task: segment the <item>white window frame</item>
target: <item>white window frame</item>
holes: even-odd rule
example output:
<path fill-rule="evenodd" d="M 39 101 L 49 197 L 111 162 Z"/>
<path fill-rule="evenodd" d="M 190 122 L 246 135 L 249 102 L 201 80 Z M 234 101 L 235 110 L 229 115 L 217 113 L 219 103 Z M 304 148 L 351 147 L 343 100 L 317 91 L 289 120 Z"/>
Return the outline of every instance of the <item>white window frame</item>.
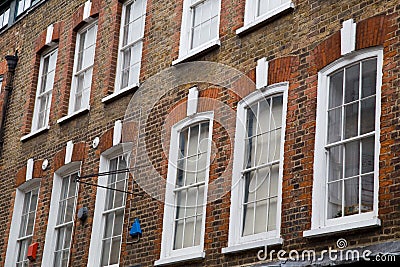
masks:
<path fill-rule="evenodd" d="M 41 179 L 36 178 L 28 181 L 23 184 L 17 188 L 14 203 L 13 213 L 12 218 L 12 222 L 10 226 L 10 230 L 9 235 L 6 255 L 5 262 L 4 261 L 5 266 L 15 266 L 17 261 L 18 251 L 18 242 L 21 220 L 23 208 L 24 203 L 25 193 L 30 191 L 35 188 L 39 187 L 38 200 L 39 202 L 40 194 L 40 183 Z M 37 207 L 36 205 L 35 220 L 36 222 L 36 218 Z M 35 224 L 34 222 L 33 228 L 35 228 Z"/>
<path fill-rule="evenodd" d="M 155 262 L 155 265 L 158 266 L 176 262 L 181 262 L 193 259 L 200 259 L 205 257 L 204 246 L 205 225 L 207 196 L 208 191 L 209 169 L 211 150 L 211 145 L 213 126 L 213 112 L 205 112 L 201 113 L 198 113 L 179 122 L 172 127 L 171 132 L 169 159 L 165 198 L 162 238 L 160 259 Z M 171 205 L 171 203 L 175 203 L 175 193 L 174 193 L 176 182 L 178 157 L 179 151 L 179 138 L 181 131 L 188 127 L 203 122 L 209 122 L 209 139 L 207 157 L 207 164 L 205 181 L 202 226 L 200 237 L 200 245 L 196 246 L 173 250 L 174 236 L 174 217 L 176 208 L 175 205 Z"/>
<path fill-rule="evenodd" d="M 61 194 L 62 184 L 62 178 L 69 175 L 77 172 L 79 173 L 81 169 L 81 162 L 80 161 L 76 162 L 72 162 L 62 167 L 54 173 L 52 192 L 51 197 L 50 204 L 50 208 L 48 216 L 48 221 L 47 226 L 46 235 L 43 253 L 42 267 L 54 266 L 54 254 L 56 246 L 57 236 L 56 230 L 57 224 L 57 219 L 59 208 L 59 202 Z M 77 187 L 75 203 L 75 207 L 73 211 L 73 218 L 75 218 L 76 212 L 76 207 L 77 201 L 79 194 L 79 183 Z M 71 240 L 73 240 L 74 230 L 75 225 L 72 225 Z M 72 224 L 75 224 L 74 219 Z"/>
<path fill-rule="evenodd" d="M 282 244 L 283 240 L 280 236 L 281 216 L 282 190 L 284 155 L 284 148 L 286 119 L 288 95 L 288 83 L 284 82 L 265 87 L 258 91 L 252 93 L 238 103 L 237 111 L 234 158 L 231 192 L 231 200 L 228 247 L 222 249 L 222 253 L 228 253 L 255 248 L 267 245 Z M 243 163 L 245 156 L 246 145 L 244 141 L 247 132 L 246 125 L 247 111 L 248 107 L 267 98 L 275 96 L 273 95 L 282 95 L 283 99 L 282 108 L 282 122 L 280 146 L 278 189 L 276 224 L 276 230 L 246 236 L 242 236 L 243 222 L 243 207 L 242 203 L 244 188 L 244 181 L 242 177 Z"/>
<path fill-rule="evenodd" d="M 78 31 L 76 39 L 73 73 L 70 93 L 68 113 L 67 117 L 71 117 L 84 111 L 90 109 L 90 104 L 91 88 L 93 81 L 93 75 L 94 63 L 96 55 L 97 38 L 98 30 L 98 22 L 99 21 L 95 20 Z M 78 72 L 77 70 L 80 45 L 80 39 L 82 33 L 87 31 L 90 27 L 96 27 L 95 43 L 94 44 L 95 47 L 93 57 L 93 64 L 82 69 Z M 92 68 L 92 75 L 89 90 L 87 104 L 86 106 L 82 105 L 80 109 L 75 111 L 75 98 L 77 86 L 78 75 Z M 82 98 L 83 100 L 83 95 Z"/>
<path fill-rule="evenodd" d="M 312 219 L 311 230 L 303 232 L 303 236 L 313 236 L 326 234 L 354 229 L 381 225 L 378 216 L 378 201 L 379 179 L 380 132 L 381 98 L 383 55 L 383 51 L 381 47 L 376 47 L 355 52 L 336 61 L 321 70 L 318 74 L 317 114 L 316 121 L 316 134 L 314 162 L 314 178 L 312 204 Z M 327 219 L 326 181 L 327 167 L 327 154 L 325 148 L 327 144 L 327 133 L 328 121 L 327 116 L 329 79 L 329 75 L 347 66 L 361 61 L 373 57 L 377 58 L 377 79 L 376 96 L 375 131 L 374 186 L 374 196 L 373 211 L 359 214 L 350 215 L 338 218 Z"/>
<path fill-rule="evenodd" d="M 267 12 L 258 16 L 257 17 L 258 7 L 258 0 L 246 0 L 244 20 L 244 26 L 240 28 L 236 31 L 236 34 L 241 34 L 268 20 L 277 15 L 290 9 L 294 9 L 294 5 L 293 1 L 287 1 L 274 9 L 270 10 Z"/>
<path fill-rule="evenodd" d="M 42 131 L 44 129 L 48 129 L 49 127 L 49 116 L 51 108 L 52 96 L 52 91 L 54 87 L 54 81 L 51 89 L 44 92 L 45 93 L 40 93 L 42 85 L 43 70 L 44 66 L 44 62 L 45 58 L 49 57 L 53 54 L 56 53 L 56 62 L 54 72 L 56 72 L 57 66 L 58 51 L 58 47 L 55 47 L 50 50 L 42 55 L 40 61 L 40 66 L 39 75 L 36 93 L 35 101 L 33 118 L 32 120 L 31 133 L 34 133 Z M 46 116 L 44 124 L 44 126 L 39 128 L 37 126 L 39 118 L 39 112 L 40 98 L 47 94 L 49 94 L 48 100 L 51 103 L 47 103 L 48 108 L 46 112 Z"/>
<path fill-rule="evenodd" d="M 105 210 L 105 204 L 107 193 L 107 189 L 99 187 L 97 187 L 95 206 L 92 229 L 88 260 L 88 266 L 100 266 L 101 262 L 102 252 L 102 242 L 104 234 L 105 223 L 106 223 L 104 214 Z M 124 154 L 128 154 L 128 166 L 130 161 L 129 158 L 129 153 L 125 153 L 128 151 L 131 151 L 132 145 L 131 143 L 123 143 L 115 146 L 107 150 L 100 155 L 99 173 L 109 172 L 110 161 L 116 157 L 120 156 Z M 107 186 L 108 182 L 108 176 L 98 176 L 98 186 Z M 115 264 L 113 265 L 109 265 L 109 267 L 118 267 L 120 264 Z M 123 208 L 125 211 L 126 201 L 126 196 L 125 198 L 125 204 Z M 127 188 L 129 181 L 129 176 L 128 178 Z"/>
<path fill-rule="evenodd" d="M 220 46 L 219 31 L 220 26 L 221 8 L 221 0 L 197 0 L 196 4 L 191 4 L 191 0 L 184 0 L 183 5 L 183 9 L 181 29 L 180 40 L 179 55 L 178 59 L 172 62 L 172 66 L 173 65 L 177 64 L 198 54 L 206 51 L 209 49 Z M 218 34 L 216 38 L 210 40 L 205 43 L 198 46 L 194 48 L 190 48 L 191 39 L 192 31 L 191 32 L 193 16 L 192 11 L 192 7 L 206 1 L 219 1 L 218 20 L 217 24 L 218 29 L 217 30 Z"/>
<path fill-rule="evenodd" d="M 139 76 L 132 85 L 128 81 L 128 86 L 121 88 L 122 79 L 122 75 L 123 71 L 122 71 L 124 59 L 124 51 L 132 47 L 141 43 L 140 57 L 142 60 L 143 43 L 145 27 L 146 16 L 147 0 L 143 0 L 144 2 L 144 14 L 142 14 L 144 22 L 141 29 L 133 29 L 141 31 L 141 37 L 131 43 L 127 44 L 125 47 L 123 46 L 124 34 L 124 29 L 127 10 L 127 6 L 138 0 L 129 0 L 124 3 L 122 9 L 121 24 L 120 29 L 119 48 L 118 53 L 116 78 L 114 91 L 112 97 L 121 94 L 134 88 L 139 86 Z M 139 63 L 139 75 L 140 77 L 141 61 L 140 59 Z M 110 95 L 102 100 L 104 102 L 108 100 L 110 97 Z"/>

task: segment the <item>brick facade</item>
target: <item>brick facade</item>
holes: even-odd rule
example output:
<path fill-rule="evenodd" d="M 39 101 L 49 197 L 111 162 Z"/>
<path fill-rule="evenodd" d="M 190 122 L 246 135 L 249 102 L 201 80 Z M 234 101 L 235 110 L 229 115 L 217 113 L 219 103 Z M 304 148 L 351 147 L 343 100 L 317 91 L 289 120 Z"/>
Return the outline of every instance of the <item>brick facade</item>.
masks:
<path fill-rule="evenodd" d="M 147 114 L 134 114 L 133 122 L 124 120 L 125 112 L 132 98 L 144 105 L 155 99 L 154 92 L 131 91 L 105 103 L 100 100 L 114 92 L 123 0 L 92 0 L 90 18 L 99 20 L 90 101 L 90 111 L 60 123 L 56 121 L 67 115 L 73 67 L 77 31 L 87 23 L 83 18 L 85 0 L 64 1 L 58 0 L 47 0 L 0 34 L 0 50 L 2 57 L 19 51 L 19 60 L 7 113 L 3 151 L 0 158 L 0 232 L 4 233 L 0 239 L 0 267 L 9 267 L 4 265 L 16 191 L 19 186 L 25 183 L 28 159 L 34 159 L 33 177 L 41 180 L 34 231 L 32 241 L 38 243 L 37 257 L 31 266 L 51 266 L 42 262 L 53 183 L 54 172 L 64 166 L 68 141 L 74 142 L 71 161 L 82 162 L 81 175 L 98 173 L 101 154 L 113 146 L 115 121 L 122 120 L 122 142 L 145 142 L 149 159 L 157 173 L 163 178 L 167 178 L 171 127 L 186 117 L 187 91 L 194 85 L 198 85 L 199 97 L 198 112 L 214 111 L 217 118 L 213 126 L 212 162 L 210 166 L 210 192 L 227 191 L 219 198 L 208 197 L 212 200 L 207 204 L 205 231 L 205 259 L 170 266 L 252 266 L 258 264 L 257 253 L 259 248 L 227 254 L 221 252 L 228 244 L 232 170 L 235 128 L 229 128 L 224 125 L 235 125 L 237 105 L 241 98 L 256 90 L 240 84 L 255 80 L 257 60 L 264 57 L 269 61 L 268 85 L 284 82 L 289 83 L 284 152 L 284 167 L 282 189 L 281 224 L 282 245 L 271 247 L 278 250 L 313 249 L 319 251 L 335 246 L 338 238 L 345 237 L 351 249 L 398 240 L 400 236 L 400 159 L 399 108 L 400 28 L 400 8 L 396 1 L 362 0 L 334 1 L 294 0 L 295 9 L 239 36 L 235 31 L 243 26 L 245 0 L 222 0 L 220 34 L 221 46 L 188 61 L 209 61 L 221 63 L 245 73 L 250 80 L 236 83 L 242 95 L 232 93 L 221 86 L 205 83 L 179 85 L 161 98 Z M 358 229 L 349 232 L 310 238 L 303 237 L 303 232 L 311 229 L 312 199 L 318 77 L 318 72 L 341 57 L 341 28 L 344 21 L 353 18 L 356 24 L 356 51 L 377 46 L 383 47 L 383 78 L 382 82 L 379 171 L 379 216 L 383 225 L 366 230 Z M 152 266 L 160 257 L 164 208 L 165 187 L 154 182 L 150 168 L 145 166 L 134 172 L 137 181 L 148 180 L 148 186 L 153 187 L 157 195 L 149 195 L 131 176 L 127 190 L 136 193 L 127 197 L 121 248 L 120 266 Z M 162 1 L 148 0 L 140 77 L 141 84 L 169 67 L 178 58 L 183 2 L 171 0 Z M 20 138 L 30 132 L 35 99 L 41 52 L 47 49 L 46 30 L 50 24 L 54 25 L 52 41 L 59 48 L 49 123 L 50 129 L 21 142 Z M 76 210 L 88 206 L 88 219 L 82 223 L 76 217 L 69 266 L 87 266 L 97 187 L 80 183 Z M 137 244 L 127 234 L 134 218 L 140 218 L 143 235 Z M 136 124 L 134 118 L 146 115 L 148 119 L 144 125 Z M 5 74 L 8 68 L 3 59 L 0 63 L 0 75 Z M 3 105 L 4 80 L 0 96 L 0 110 Z M 43 171 L 41 167 L 44 160 L 49 160 L 49 167 Z M 144 159 L 135 157 L 136 166 L 145 163 Z M 92 143 L 97 136 L 100 140 L 97 148 Z M 219 109 L 218 103 L 223 103 L 229 110 Z M 99 177 L 92 177 L 90 182 L 96 184 Z M 140 132 L 139 137 L 130 134 Z M 134 144 L 133 154 L 137 152 Z"/>

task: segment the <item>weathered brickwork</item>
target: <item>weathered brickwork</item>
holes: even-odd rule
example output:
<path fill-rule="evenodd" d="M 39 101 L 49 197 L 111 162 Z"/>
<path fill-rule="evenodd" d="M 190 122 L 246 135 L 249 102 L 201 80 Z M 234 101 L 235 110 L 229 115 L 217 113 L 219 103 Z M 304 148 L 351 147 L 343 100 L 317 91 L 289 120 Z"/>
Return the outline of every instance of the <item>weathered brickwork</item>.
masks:
<path fill-rule="evenodd" d="M 284 153 L 281 217 L 281 234 L 283 244 L 271 248 L 289 250 L 314 249 L 318 251 L 335 246 L 337 238 L 345 237 L 350 247 L 360 247 L 400 239 L 400 73 L 400 6 L 397 1 L 366 0 L 328 1 L 314 0 L 294 0 L 294 9 L 256 28 L 238 36 L 235 31 L 243 26 L 245 0 L 221 0 L 220 47 L 188 60 L 217 62 L 239 70 L 255 82 L 257 60 L 264 57 L 269 61 L 268 85 L 284 82 L 289 82 Z M 36 259 L 31 266 L 51 266 L 42 262 L 50 205 L 54 173 L 65 165 L 68 141 L 74 142 L 71 161 L 81 163 L 80 175 L 98 173 L 101 154 L 113 146 L 115 121 L 122 120 L 123 142 L 145 142 L 150 162 L 161 177 L 167 179 L 171 127 L 186 117 L 187 92 L 194 85 L 198 85 L 199 97 L 198 112 L 214 111 L 219 120 L 214 121 L 212 136 L 212 159 L 209 176 L 211 201 L 207 204 L 204 243 L 205 259 L 170 266 L 238 266 L 258 264 L 257 253 L 259 248 L 227 254 L 221 252 L 228 244 L 231 192 L 231 183 L 235 129 L 223 125 L 235 125 L 237 104 L 242 97 L 221 86 L 205 83 L 179 85 L 162 97 L 148 114 L 133 113 L 133 118 L 149 116 L 143 126 L 123 119 L 131 98 L 146 104 L 153 101 L 155 93 L 132 90 L 103 104 L 102 99 L 114 92 L 123 0 L 93 0 L 90 15 L 91 20 L 99 20 L 89 110 L 59 124 L 57 120 L 67 115 L 73 71 L 76 36 L 78 31 L 88 23 L 83 18 L 85 0 L 64 1 L 60 0 L 47 0 L 0 34 L 0 56 L 12 55 L 18 50 L 19 62 L 16 70 L 13 90 L 8 104 L 3 146 L 0 161 L 0 233 L 4 233 L 0 238 L 0 267 L 9 267 L 4 265 L 17 187 L 25 183 L 28 158 L 34 160 L 32 177 L 40 179 L 39 198 L 32 241 L 39 244 Z M 312 199 L 318 78 L 318 72 L 341 57 L 341 30 L 342 22 L 352 18 L 356 24 L 356 51 L 377 46 L 383 47 L 383 73 L 381 97 L 379 176 L 379 216 L 382 226 L 319 237 L 305 238 L 303 232 L 311 229 Z M 155 183 L 149 166 L 145 166 L 134 172 L 137 177 L 130 176 L 127 190 L 136 194 L 127 196 L 119 266 L 151 266 L 160 258 L 164 209 L 164 205 L 159 199 L 164 199 L 165 184 Z M 183 0 L 148 1 L 144 33 L 140 80 L 141 84 L 170 66 L 178 58 L 183 5 Z M 59 49 L 48 130 L 23 141 L 21 137 L 30 133 L 37 86 L 41 53 L 47 49 L 46 40 L 47 26 L 54 24 L 52 41 Z M 88 207 L 88 219 L 83 222 L 75 218 L 74 231 L 69 266 L 87 266 L 96 197 L 96 187 L 80 183 L 76 209 Z M 140 219 L 143 235 L 138 243 L 133 243 L 128 233 L 135 217 Z M 151 196 L 132 178 L 143 181 L 157 193 L 157 200 Z M 243 94 L 250 94 L 255 88 L 242 87 L 241 81 L 234 85 L 241 88 Z M 0 60 L 0 75 L 7 74 L 6 60 Z M 0 117 L 2 112 L 5 81 L 0 96 Z M 146 163 L 145 158 L 134 158 L 137 166 Z M 49 168 L 42 170 L 43 160 L 49 160 Z M 94 149 L 92 141 L 99 136 L 99 145 Z M 219 198 L 212 197 L 220 191 L 228 192 Z M 231 112 L 219 107 L 216 102 L 223 103 Z M 90 183 L 97 184 L 98 177 L 90 178 Z M 130 136 L 138 130 L 140 136 Z M 137 152 L 134 145 L 132 156 Z"/>

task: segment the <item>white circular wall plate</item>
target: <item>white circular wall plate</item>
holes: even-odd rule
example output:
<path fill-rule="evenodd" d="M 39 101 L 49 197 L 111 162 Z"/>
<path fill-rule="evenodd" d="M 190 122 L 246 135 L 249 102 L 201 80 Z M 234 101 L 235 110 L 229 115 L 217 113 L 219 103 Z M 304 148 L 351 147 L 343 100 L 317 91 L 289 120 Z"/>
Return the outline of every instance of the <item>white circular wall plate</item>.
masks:
<path fill-rule="evenodd" d="M 99 140 L 100 142 L 99 137 L 98 137 L 94 138 L 94 140 L 92 142 L 92 146 L 93 148 L 97 148 L 99 144 Z"/>
<path fill-rule="evenodd" d="M 43 171 L 46 170 L 49 164 L 48 160 L 46 159 L 45 159 L 42 164 L 42 169 Z"/>

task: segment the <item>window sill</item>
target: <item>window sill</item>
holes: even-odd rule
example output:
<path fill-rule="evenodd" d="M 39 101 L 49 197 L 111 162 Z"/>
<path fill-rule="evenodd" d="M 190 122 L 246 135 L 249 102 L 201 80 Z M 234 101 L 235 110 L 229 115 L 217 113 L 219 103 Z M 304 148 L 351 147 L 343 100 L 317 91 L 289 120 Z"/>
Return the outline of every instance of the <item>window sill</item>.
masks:
<path fill-rule="evenodd" d="M 154 264 L 156 266 L 162 266 L 170 264 L 173 264 L 186 261 L 192 260 L 196 260 L 205 258 L 205 252 L 196 252 L 198 253 L 187 254 L 179 256 L 174 257 L 170 257 L 157 260 Z"/>
<path fill-rule="evenodd" d="M 138 88 L 139 87 L 139 83 L 137 83 L 129 87 L 123 89 L 115 93 L 113 93 L 105 97 L 101 100 L 103 102 L 101 103 L 106 103 L 111 102 L 115 100 L 129 92 L 133 91 L 133 90 Z"/>
<path fill-rule="evenodd" d="M 90 109 L 90 107 L 86 107 L 88 108 L 85 108 L 70 114 L 61 118 L 57 120 L 57 123 L 60 124 L 65 122 L 75 117 L 88 112 Z"/>
<path fill-rule="evenodd" d="M 221 43 L 220 44 L 220 39 L 214 39 L 216 40 L 212 40 L 192 50 L 187 54 L 179 57 L 178 59 L 173 61 L 172 64 L 173 66 L 183 62 L 192 58 L 198 55 L 205 53 L 218 47 L 220 47 Z"/>
<path fill-rule="evenodd" d="M 226 247 L 227 248 L 222 248 L 222 252 L 223 254 L 227 254 L 257 248 L 268 246 L 276 245 L 280 245 L 284 243 L 282 238 L 271 238 L 273 239 L 268 239 L 239 244 Z"/>
<path fill-rule="evenodd" d="M 287 12 L 293 9 L 294 9 L 294 4 L 293 2 L 289 2 L 272 11 L 267 13 L 248 23 L 242 27 L 236 30 L 236 34 L 239 35 L 243 35 L 252 30 L 271 20 L 282 13 Z"/>
<path fill-rule="evenodd" d="M 321 228 L 313 229 L 306 231 L 303 232 L 303 237 L 316 237 L 326 235 L 335 234 L 335 233 L 348 231 L 367 228 L 380 226 L 382 221 L 378 218 L 373 218 L 373 219 L 362 221 L 348 223 L 344 224 L 340 224 L 332 226 L 329 226 Z"/>
<path fill-rule="evenodd" d="M 50 128 L 50 126 L 46 126 L 42 128 L 21 137 L 20 141 L 22 141 L 22 142 L 34 137 L 40 134 L 49 130 Z"/>

